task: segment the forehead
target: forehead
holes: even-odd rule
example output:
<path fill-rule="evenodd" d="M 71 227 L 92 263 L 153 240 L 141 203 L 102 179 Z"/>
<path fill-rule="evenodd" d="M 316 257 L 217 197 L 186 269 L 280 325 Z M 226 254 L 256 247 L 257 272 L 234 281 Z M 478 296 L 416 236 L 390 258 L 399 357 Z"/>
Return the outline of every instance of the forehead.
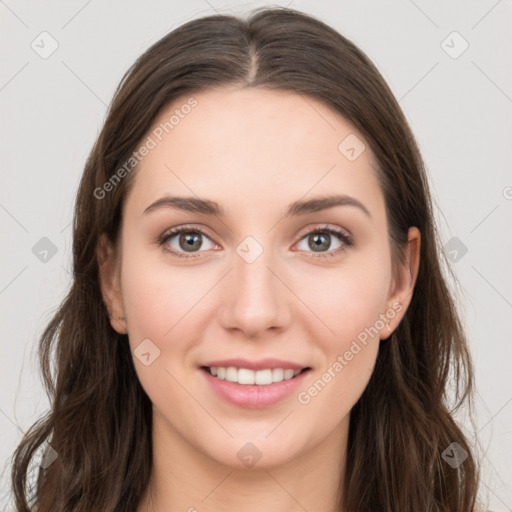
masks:
<path fill-rule="evenodd" d="M 369 203 L 368 210 L 384 208 L 374 169 L 374 160 L 368 145 L 351 124 L 339 114 L 315 98 L 288 91 L 267 90 L 258 88 L 233 89 L 221 88 L 181 97 L 162 111 L 147 134 L 152 139 L 151 148 L 140 162 L 129 202 L 139 210 L 165 194 L 195 196 L 211 198 L 228 207 L 255 208 L 264 203 L 267 209 L 288 204 L 302 197 L 336 193 L 351 195 Z"/>

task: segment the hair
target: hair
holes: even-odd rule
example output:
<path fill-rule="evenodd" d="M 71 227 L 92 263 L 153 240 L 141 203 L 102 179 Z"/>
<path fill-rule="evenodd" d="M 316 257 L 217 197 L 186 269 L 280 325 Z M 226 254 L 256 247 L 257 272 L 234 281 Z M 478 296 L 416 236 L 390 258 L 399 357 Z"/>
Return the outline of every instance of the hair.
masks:
<path fill-rule="evenodd" d="M 148 486 L 152 469 L 152 404 L 137 379 L 127 337 L 113 330 L 100 288 L 97 246 L 103 233 L 115 244 L 119 238 L 124 200 L 133 185 L 136 168 L 99 200 L 96 193 L 131 156 L 147 135 L 159 113 L 171 103 L 210 88 L 229 86 L 289 91 L 321 101 L 349 121 L 367 141 L 377 163 L 376 173 L 384 196 L 393 261 L 403 261 L 408 229 L 415 225 L 421 233 L 420 267 L 411 302 L 399 326 L 387 340 L 381 342 L 374 371 L 364 392 L 351 411 L 345 477 L 339 484 L 342 498 L 339 509 L 349 512 L 403 511 L 428 512 L 468 512 L 476 509 L 479 470 L 469 443 L 453 416 L 462 404 L 471 404 L 473 372 L 466 338 L 449 284 L 447 271 L 434 218 L 426 171 L 416 142 L 402 110 L 382 76 L 366 55 L 353 43 L 321 21 L 306 14 L 286 8 L 262 8 L 244 18 L 228 15 L 215 15 L 189 21 L 166 35 L 141 55 L 123 77 L 110 104 L 104 125 L 86 162 L 76 198 L 73 229 L 73 279 L 68 293 L 40 338 L 39 355 L 43 380 L 52 409 L 29 429 L 12 456 L 12 486 L 17 511 L 59 512 L 80 511 L 122 512 L 136 511 Z M 59 456 L 46 469 L 38 466 L 35 486 L 28 486 L 29 471 L 38 451 L 49 443 Z M 467 459 L 455 469 L 442 460 L 442 452 L 455 441 L 467 452 Z M 454 393 L 448 391 L 453 378 Z"/>

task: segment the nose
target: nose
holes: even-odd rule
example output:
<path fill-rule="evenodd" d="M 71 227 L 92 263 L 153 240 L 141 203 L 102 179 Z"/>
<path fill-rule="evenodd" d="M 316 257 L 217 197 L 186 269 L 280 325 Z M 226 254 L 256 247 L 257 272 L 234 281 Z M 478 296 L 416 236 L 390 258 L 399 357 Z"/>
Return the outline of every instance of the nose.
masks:
<path fill-rule="evenodd" d="M 222 326 L 226 329 L 232 331 L 240 331 L 247 338 L 257 338 L 270 330 L 276 331 L 283 330 L 289 324 L 291 316 L 289 305 L 290 295 L 283 284 L 276 276 L 276 262 L 271 259 L 268 251 L 264 251 L 256 261 L 248 263 L 235 254 L 234 267 L 227 277 L 222 293 L 221 304 L 218 310 L 218 316 Z"/>

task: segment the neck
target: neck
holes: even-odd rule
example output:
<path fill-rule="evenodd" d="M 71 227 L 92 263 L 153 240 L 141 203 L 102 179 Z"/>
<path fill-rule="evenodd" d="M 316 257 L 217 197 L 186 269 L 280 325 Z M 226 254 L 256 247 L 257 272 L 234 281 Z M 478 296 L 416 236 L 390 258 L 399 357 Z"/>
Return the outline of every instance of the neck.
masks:
<path fill-rule="evenodd" d="M 313 448 L 282 464 L 269 467 L 234 468 L 220 463 L 190 444 L 176 432 L 168 427 L 162 419 L 153 422 L 153 468 L 151 480 L 138 512 L 182 511 L 187 512 L 220 511 L 224 512 L 239 511 L 242 507 L 245 512 L 259 512 L 266 509 L 275 512 L 288 512 L 300 510 L 311 512 L 340 512 L 340 490 L 344 471 L 349 419 L 348 415 L 331 435 Z"/>

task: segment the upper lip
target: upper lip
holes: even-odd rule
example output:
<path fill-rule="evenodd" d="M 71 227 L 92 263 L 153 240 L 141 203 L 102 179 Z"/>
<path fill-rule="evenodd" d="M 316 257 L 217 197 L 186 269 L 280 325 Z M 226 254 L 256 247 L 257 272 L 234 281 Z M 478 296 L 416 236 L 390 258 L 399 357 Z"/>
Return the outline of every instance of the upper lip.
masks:
<path fill-rule="evenodd" d="M 268 358 L 252 361 L 240 358 L 236 358 L 232 359 L 218 360 L 205 362 L 202 366 L 215 367 L 226 367 L 244 368 L 254 370 L 254 371 L 266 369 L 272 369 L 281 368 L 286 369 L 301 370 L 305 368 L 309 368 L 308 366 L 293 362 L 274 358 Z"/>

